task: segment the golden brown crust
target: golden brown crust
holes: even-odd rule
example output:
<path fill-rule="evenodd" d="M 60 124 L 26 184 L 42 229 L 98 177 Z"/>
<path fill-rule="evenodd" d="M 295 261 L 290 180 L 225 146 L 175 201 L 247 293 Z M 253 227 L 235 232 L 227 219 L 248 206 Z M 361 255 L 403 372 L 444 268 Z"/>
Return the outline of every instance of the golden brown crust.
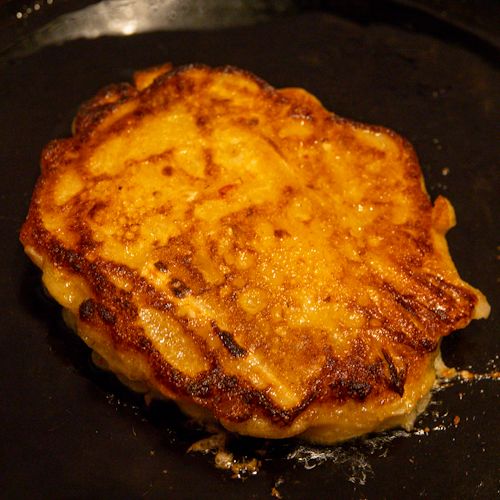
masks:
<path fill-rule="evenodd" d="M 281 429 L 327 405 L 370 404 L 372 409 L 391 404 L 418 386 L 432 362 L 441 337 L 469 323 L 479 302 L 486 303 L 480 292 L 461 281 L 448 254 L 444 234 L 455 223 L 451 205 L 440 196 L 433 207 L 424 189 L 420 169 L 412 146 L 392 131 L 347 121 L 326 111 L 314 97 L 300 89 L 277 90 L 247 72 L 229 67 L 213 69 L 195 64 L 173 70 L 168 65 L 135 75 L 136 86 L 125 84 L 109 86 L 82 107 L 74 121 L 74 137 L 49 143 L 42 156 L 42 172 L 20 240 L 46 275 L 44 280 L 58 300 L 77 316 L 81 336 L 118 370 L 142 378 L 169 397 L 203 406 L 230 427 L 239 423 L 251 434 L 251 419 L 259 418 Z"/>

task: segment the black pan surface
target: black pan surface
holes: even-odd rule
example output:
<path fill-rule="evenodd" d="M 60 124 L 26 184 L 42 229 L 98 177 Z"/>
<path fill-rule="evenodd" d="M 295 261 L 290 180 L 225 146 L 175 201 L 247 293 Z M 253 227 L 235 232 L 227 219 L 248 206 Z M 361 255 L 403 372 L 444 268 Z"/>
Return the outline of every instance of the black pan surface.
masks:
<path fill-rule="evenodd" d="M 498 257 L 499 243 L 498 127 L 499 79 L 496 50 L 490 42 L 440 22 L 426 25 L 412 23 L 411 10 L 402 16 L 386 13 L 369 20 L 319 7 L 316 11 L 297 9 L 292 13 L 252 25 L 215 29 L 166 31 L 71 41 L 27 54 L 4 57 L 0 65 L 0 222 L 2 239 L 0 266 L 1 341 L 0 490 L 4 498 L 253 498 L 443 498 L 493 498 L 499 496 L 498 453 L 499 448 L 498 383 L 490 378 L 454 383 L 433 395 L 435 399 L 412 433 L 397 432 L 327 448 L 304 446 L 291 440 L 273 444 L 261 440 L 235 439 L 231 446 L 237 457 L 257 457 L 262 461 L 259 473 L 241 479 L 215 467 L 213 456 L 187 453 L 188 446 L 207 433 L 192 427 L 170 404 L 155 404 L 149 407 L 91 364 L 88 349 L 63 326 L 58 307 L 42 295 L 38 273 L 25 256 L 17 239 L 38 173 L 40 149 L 52 138 L 67 136 L 78 105 L 107 83 L 130 80 L 133 70 L 169 61 L 178 65 L 195 62 L 217 65 L 232 64 L 252 71 L 275 86 L 301 86 L 313 93 L 330 109 L 342 116 L 392 128 L 410 140 L 418 152 L 431 198 L 444 193 L 454 204 L 459 225 L 448 234 L 451 252 L 463 278 L 484 291 L 493 306 L 489 320 L 474 323 L 443 341 L 443 356 L 448 365 L 482 374 L 498 370 Z"/>

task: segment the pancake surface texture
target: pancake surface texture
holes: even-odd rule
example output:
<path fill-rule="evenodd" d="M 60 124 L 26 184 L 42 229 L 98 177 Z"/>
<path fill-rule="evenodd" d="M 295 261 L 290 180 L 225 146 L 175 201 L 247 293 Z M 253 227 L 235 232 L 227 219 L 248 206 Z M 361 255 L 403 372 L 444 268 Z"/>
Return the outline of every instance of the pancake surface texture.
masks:
<path fill-rule="evenodd" d="M 108 367 L 135 388 L 175 400 L 184 411 L 200 419 L 215 419 L 228 429 L 246 435 L 274 438 L 298 436 L 317 442 L 329 443 L 398 425 L 409 426 L 424 407 L 436 376 L 434 366 L 441 338 L 490 312 L 484 295 L 461 280 L 449 255 L 444 233 L 455 224 L 453 208 L 443 196 L 430 202 L 415 153 L 407 142 L 390 130 L 351 122 L 327 112 L 315 98 L 302 89 L 277 90 L 247 72 L 229 67 L 186 66 L 175 70 L 167 65 L 135 74 L 135 84 L 112 85 L 82 106 L 75 120 L 73 138 L 52 141 L 43 151 L 41 173 L 20 238 L 29 257 L 43 270 L 43 281 L 50 294 L 62 305 L 78 333 Z"/>

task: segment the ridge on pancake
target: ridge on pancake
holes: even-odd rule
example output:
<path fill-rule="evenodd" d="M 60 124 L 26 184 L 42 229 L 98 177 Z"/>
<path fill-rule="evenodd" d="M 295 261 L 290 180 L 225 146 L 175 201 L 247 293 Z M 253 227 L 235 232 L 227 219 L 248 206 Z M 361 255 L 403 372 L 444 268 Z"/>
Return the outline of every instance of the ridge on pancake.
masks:
<path fill-rule="evenodd" d="M 52 141 L 42 153 L 42 170 L 20 238 L 28 254 L 43 271 L 43 281 L 54 298 L 65 308 L 81 338 L 120 376 L 157 394 L 175 400 L 184 411 L 201 419 L 216 418 L 224 427 L 243 434 L 276 438 L 298 435 L 317 442 L 332 442 L 397 425 L 409 425 L 424 406 L 435 378 L 434 364 L 441 338 L 490 312 L 484 295 L 460 279 L 449 254 L 444 234 L 455 223 L 452 205 L 441 196 L 432 204 L 426 192 L 417 159 L 411 145 L 392 131 L 345 120 L 325 110 L 316 98 L 299 88 L 277 90 L 249 73 L 232 67 L 217 68 L 195 65 L 177 68 L 166 65 L 135 74 L 135 84 L 110 85 L 82 106 L 73 124 L 73 137 Z"/>

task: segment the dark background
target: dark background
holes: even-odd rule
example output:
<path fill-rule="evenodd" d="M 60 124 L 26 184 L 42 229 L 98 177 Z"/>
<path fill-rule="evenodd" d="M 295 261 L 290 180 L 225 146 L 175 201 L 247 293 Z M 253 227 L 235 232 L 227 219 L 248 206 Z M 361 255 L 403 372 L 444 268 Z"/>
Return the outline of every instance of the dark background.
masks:
<path fill-rule="evenodd" d="M 43 296 L 37 271 L 24 255 L 17 238 L 39 170 L 39 152 L 51 138 L 67 136 L 78 105 L 107 83 L 130 79 L 134 70 L 172 60 L 176 65 L 194 62 L 216 65 L 231 64 L 251 70 L 275 86 L 303 86 L 339 115 L 392 128 L 413 142 L 419 157 L 431 198 L 444 193 L 456 207 L 458 226 L 449 233 L 450 250 L 463 278 L 487 294 L 493 309 L 489 320 L 474 323 L 443 341 L 443 356 L 448 364 L 482 373 L 498 370 L 498 234 L 498 150 L 499 97 L 498 48 L 498 1 L 360 2 L 239 2 L 240 15 L 221 26 L 223 2 L 207 16 L 205 30 L 190 30 L 188 18 L 184 29 L 74 41 L 42 48 L 36 31 L 60 15 L 95 2 L 54 1 L 51 5 L 6 1 L 0 8 L 0 223 L 2 239 L 0 265 L 1 334 L 0 491 L 7 498 L 266 498 L 275 485 L 284 498 L 493 498 L 498 496 L 498 383 L 491 380 L 457 383 L 439 392 L 411 435 L 394 432 L 329 448 L 304 447 L 290 440 L 274 444 L 259 440 L 234 439 L 231 445 L 237 456 L 262 457 L 261 472 L 243 481 L 213 467 L 213 457 L 185 453 L 188 447 L 205 432 L 192 428 L 170 404 L 157 404 L 150 408 L 92 365 L 86 347 L 62 325 L 59 308 Z"/>

